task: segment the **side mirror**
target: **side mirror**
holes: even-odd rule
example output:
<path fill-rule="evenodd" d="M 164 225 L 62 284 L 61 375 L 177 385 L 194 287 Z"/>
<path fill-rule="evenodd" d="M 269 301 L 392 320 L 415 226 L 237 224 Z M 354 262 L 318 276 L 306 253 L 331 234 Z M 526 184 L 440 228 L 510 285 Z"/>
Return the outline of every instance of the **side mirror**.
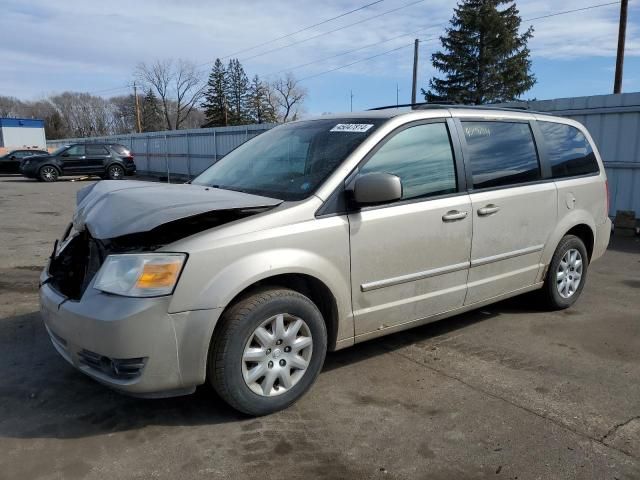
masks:
<path fill-rule="evenodd" d="M 392 174 L 379 172 L 360 175 L 356 179 L 353 188 L 353 200 L 359 205 L 364 205 L 384 203 L 398 200 L 402 198 L 402 186 L 401 179 L 397 176 Z"/>
<path fill-rule="evenodd" d="M 10 160 L 15 160 L 18 158 L 14 155 L 10 157 Z"/>

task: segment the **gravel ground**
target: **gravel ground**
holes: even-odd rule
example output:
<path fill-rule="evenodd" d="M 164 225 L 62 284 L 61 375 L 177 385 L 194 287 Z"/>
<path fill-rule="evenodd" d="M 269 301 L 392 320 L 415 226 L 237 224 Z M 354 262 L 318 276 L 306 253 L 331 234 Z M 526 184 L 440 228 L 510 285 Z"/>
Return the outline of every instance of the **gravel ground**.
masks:
<path fill-rule="evenodd" d="M 246 418 L 229 409 L 205 386 L 189 397 L 160 400 L 133 399 L 108 390 L 71 368 L 52 348 L 38 315 L 37 278 L 54 242 L 71 217 L 76 191 L 89 181 L 44 184 L 6 175 L 0 178 L 0 434 L 0 478 L 260 478 L 296 478 L 547 479 L 640 479 L 640 240 L 614 237 L 607 255 L 593 265 L 581 300 L 568 311 L 550 313 L 539 310 L 531 299 L 518 298 L 328 355 L 326 365 L 315 386 L 300 402 L 286 411 L 259 419 Z"/>

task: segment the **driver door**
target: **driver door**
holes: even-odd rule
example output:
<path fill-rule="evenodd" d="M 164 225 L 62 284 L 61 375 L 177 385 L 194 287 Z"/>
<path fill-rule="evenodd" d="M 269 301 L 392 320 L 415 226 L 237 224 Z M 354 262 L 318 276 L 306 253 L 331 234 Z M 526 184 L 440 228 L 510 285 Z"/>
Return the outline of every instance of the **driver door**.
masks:
<path fill-rule="evenodd" d="M 85 145 L 75 145 L 64 151 L 60 156 L 64 175 L 75 174 L 82 174 L 86 172 L 86 166 Z"/>
<path fill-rule="evenodd" d="M 460 156 L 454 154 L 450 127 L 445 119 L 411 124 L 395 131 L 375 149 L 358 173 L 383 172 L 399 176 L 404 190 L 401 200 L 393 203 L 363 208 L 348 215 L 350 229 L 352 293 L 356 337 L 391 328 L 442 313 L 462 306 L 465 298 L 470 258 L 472 228 L 471 201 L 465 189 Z"/>

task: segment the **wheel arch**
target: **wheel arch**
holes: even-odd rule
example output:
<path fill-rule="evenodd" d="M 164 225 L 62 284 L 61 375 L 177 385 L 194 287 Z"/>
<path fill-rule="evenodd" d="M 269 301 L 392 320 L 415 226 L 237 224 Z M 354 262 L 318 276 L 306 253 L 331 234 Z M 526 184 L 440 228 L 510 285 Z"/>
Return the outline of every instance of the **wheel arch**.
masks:
<path fill-rule="evenodd" d="M 329 287 L 321 280 L 309 274 L 297 273 L 283 273 L 261 279 L 246 287 L 232 298 L 224 309 L 221 318 L 225 312 L 239 301 L 259 291 L 272 288 L 287 288 L 295 291 L 309 298 L 319 309 L 324 319 L 327 330 L 327 347 L 330 352 L 336 348 L 339 322 L 338 304 L 336 298 Z M 218 321 L 215 326 L 213 336 L 217 334 L 222 322 Z"/>
<path fill-rule="evenodd" d="M 566 232 L 563 236 L 569 235 L 573 235 L 581 239 L 585 246 L 586 247 L 589 260 L 590 261 L 593 254 L 595 238 L 595 233 L 591 227 L 586 224 L 582 223 L 574 226 Z"/>

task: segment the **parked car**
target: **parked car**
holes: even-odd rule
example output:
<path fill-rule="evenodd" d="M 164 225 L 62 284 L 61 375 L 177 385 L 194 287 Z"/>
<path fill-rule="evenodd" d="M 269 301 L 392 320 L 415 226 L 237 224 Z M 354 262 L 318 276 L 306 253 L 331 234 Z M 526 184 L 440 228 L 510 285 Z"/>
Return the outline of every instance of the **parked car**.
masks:
<path fill-rule="evenodd" d="M 43 317 L 53 345 L 66 360 L 89 376 L 116 389 L 139 396 L 167 396 L 188 393 L 208 380 L 223 399 L 242 412 L 258 416 L 283 409 L 301 397 L 313 384 L 322 367 L 326 352 L 460 313 L 534 290 L 551 309 L 569 308 L 579 297 L 587 279 L 589 265 L 605 252 L 610 234 L 606 175 L 597 150 L 586 128 L 575 121 L 524 111 L 439 106 L 419 108 L 409 112 L 391 109 L 292 122 L 269 130 L 235 149 L 187 185 L 172 185 L 143 182 L 98 182 L 80 191 L 74 221 L 58 243 L 42 276 L 40 293 Z"/>
<path fill-rule="evenodd" d="M 133 175 L 136 170 L 133 154 L 124 146 L 118 144 L 102 143 L 90 143 L 86 144 L 73 144 L 62 146 L 50 154 L 41 155 L 27 158 L 21 163 L 20 172 L 25 176 L 47 182 L 55 182 L 60 176 L 73 175 L 96 175 L 106 179 L 117 180 L 123 179 L 125 175 Z"/>
<path fill-rule="evenodd" d="M 0 173 L 7 174 L 20 173 L 20 163 L 24 158 L 35 155 L 45 155 L 49 153 L 44 150 L 18 149 L 17 150 L 13 150 L 0 157 Z"/>

